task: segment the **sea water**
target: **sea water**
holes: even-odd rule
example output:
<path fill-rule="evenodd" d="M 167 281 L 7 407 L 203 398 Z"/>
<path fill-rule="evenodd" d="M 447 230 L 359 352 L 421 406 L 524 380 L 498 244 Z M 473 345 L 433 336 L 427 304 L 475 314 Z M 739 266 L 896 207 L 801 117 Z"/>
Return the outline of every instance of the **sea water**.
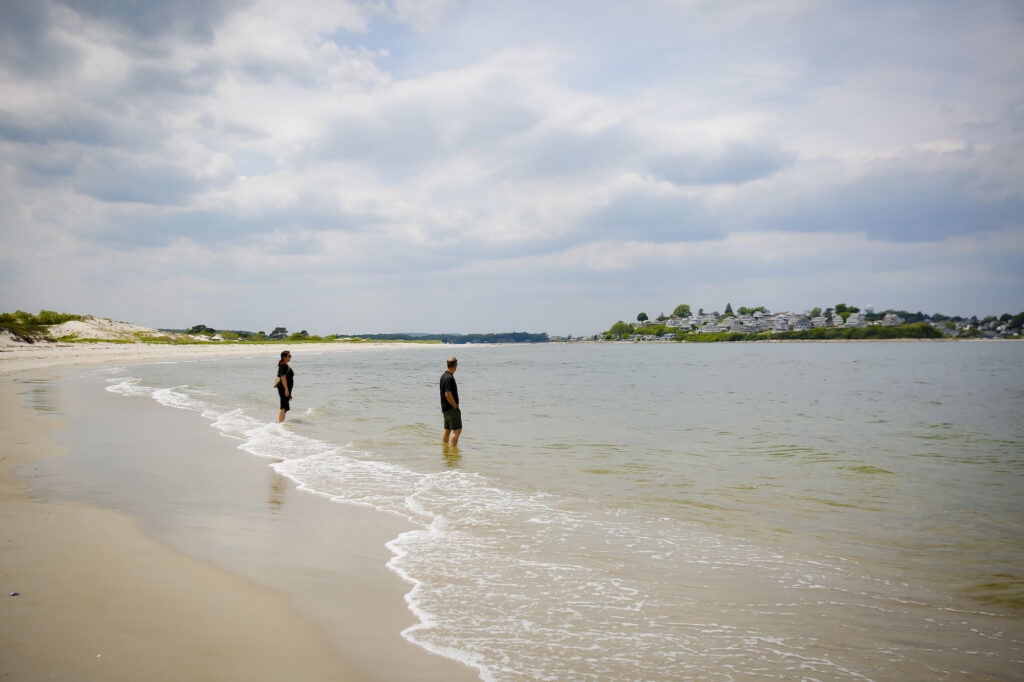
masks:
<path fill-rule="evenodd" d="M 561 344 L 490 346 L 406 346 L 319 354 L 294 346 L 295 396 L 287 421 L 278 425 L 273 359 L 236 358 L 105 369 L 96 374 L 114 394 L 150 396 L 164 406 L 189 410 L 302 488 L 340 503 L 366 505 L 410 520 L 414 529 L 391 540 L 389 568 L 409 582 L 408 605 L 419 622 L 402 634 L 413 643 L 476 668 L 483 680 L 1021 679 L 1024 655 L 1024 343 L 737 344 Z M 459 356 L 458 381 L 465 427 L 458 450 L 442 446 L 438 379 L 450 354 Z"/>

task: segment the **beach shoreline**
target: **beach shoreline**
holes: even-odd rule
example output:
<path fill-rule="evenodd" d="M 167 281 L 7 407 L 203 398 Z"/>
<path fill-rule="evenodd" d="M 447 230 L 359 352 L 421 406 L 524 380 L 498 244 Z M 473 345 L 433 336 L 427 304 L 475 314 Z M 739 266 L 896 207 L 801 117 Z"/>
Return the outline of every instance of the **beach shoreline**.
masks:
<path fill-rule="evenodd" d="M 235 344 L 164 344 L 93 342 L 72 344 L 39 342 L 32 344 L 13 344 L 0 346 L 0 376 L 25 371 L 83 365 L 127 364 L 196 359 L 208 359 L 228 357 L 253 357 L 266 356 L 276 361 L 282 349 L 293 348 L 312 353 L 329 352 L 352 352 L 364 349 L 399 349 L 410 346 L 391 343 L 362 343 L 358 344 L 330 343 L 272 344 L 247 345 Z"/>
<path fill-rule="evenodd" d="M 196 554 L 155 532 L 145 518 L 126 510 L 41 494 L 32 481 L 33 471 L 47 466 L 44 459 L 69 454 L 53 433 L 68 420 L 25 404 L 30 392 L 59 383 L 65 375 L 84 366 L 259 355 L 278 356 L 277 347 L 91 345 L 0 353 L 0 438 L 5 445 L 0 460 L 0 511 L 4 532 L 2 643 L 0 647 L 0 673 L 13 679 L 133 680 L 138 679 L 253 680 L 476 680 L 476 672 L 460 663 L 428 653 L 403 639 L 400 632 L 416 622 L 402 599 L 409 586 L 387 569 L 384 543 L 403 527 L 397 520 L 374 510 L 333 503 L 282 481 L 276 493 L 287 497 L 288 519 L 230 518 L 210 500 L 199 510 L 211 518 L 213 526 L 250 524 L 249 533 L 234 533 L 253 550 L 272 522 L 283 536 L 326 515 L 332 556 L 320 556 L 324 548 L 283 547 L 271 570 L 238 571 L 226 555 L 235 550 Z M 236 504 L 266 505 L 268 463 L 238 450 L 194 414 L 149 405 L 139 399 L 129 420 L 138 421 L 148 415 L 174 422 L 169 438 L 191 438 L 182 451 L 216 451 L 227 476 L 239 480 Z M 339 585 L 330 599 L 310 591 L 322 589 L 324 574 Z M 353 349 L 330 344 L 303 344 L 306 352 Z M 341 564 L 335 575 L 322 564 L 329 560 Z M 303 578 L 308 575 L 321 575 L 319 584 Z"/>

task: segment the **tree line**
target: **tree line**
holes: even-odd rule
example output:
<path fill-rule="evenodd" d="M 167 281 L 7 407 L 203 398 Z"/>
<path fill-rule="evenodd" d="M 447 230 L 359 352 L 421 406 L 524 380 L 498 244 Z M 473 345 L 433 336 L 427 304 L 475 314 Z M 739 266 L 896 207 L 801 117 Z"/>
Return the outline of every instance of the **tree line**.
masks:
<path fill-rule="evenodd" d="M 350 335 L 354 337 L 369 340 L 436 341 L 452 344 L 462 344 L 473 343 L 477 344 L 496 343 L 541 343 L 550 341 L 548 333 L 509 332 L 501 333 L 447 334 L 366 334 Z"/>

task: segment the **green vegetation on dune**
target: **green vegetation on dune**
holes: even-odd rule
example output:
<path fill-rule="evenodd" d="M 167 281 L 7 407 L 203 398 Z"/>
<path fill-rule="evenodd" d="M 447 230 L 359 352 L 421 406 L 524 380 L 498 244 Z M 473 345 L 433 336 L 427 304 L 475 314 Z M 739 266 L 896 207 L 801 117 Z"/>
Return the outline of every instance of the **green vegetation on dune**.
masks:
<path fill-rule="evenodd" d="M 83 316 L 45 310 L 41 310 L 37 315 L 18 310 L 13 313 L 0 313 L 0 329 L 5 329 L 17 335 L 27 337 L 45 337 L 47 331 L 46 327 L 74 320 L 81 320 Z"/>

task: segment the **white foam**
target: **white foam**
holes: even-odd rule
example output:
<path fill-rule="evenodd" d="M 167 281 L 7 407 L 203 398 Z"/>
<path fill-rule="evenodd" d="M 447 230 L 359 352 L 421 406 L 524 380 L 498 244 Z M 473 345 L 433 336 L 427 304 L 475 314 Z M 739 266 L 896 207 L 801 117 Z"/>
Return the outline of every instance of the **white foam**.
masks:
<path fill-rule="evenodd" d="M 123 395 L 152 395 L 152 389 L 141 385 L 141 380 L 134 377 L 118 377 L 108 380 L 112 383 L 106 387 L 107 391 Z"/>

